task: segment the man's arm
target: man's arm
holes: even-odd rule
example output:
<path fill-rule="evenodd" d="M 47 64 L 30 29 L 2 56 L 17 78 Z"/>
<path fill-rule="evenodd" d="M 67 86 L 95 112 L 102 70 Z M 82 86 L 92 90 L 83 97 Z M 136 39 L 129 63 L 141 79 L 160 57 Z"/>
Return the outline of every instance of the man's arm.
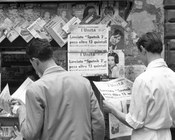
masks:
<path fill-rule="evenodd" d="M 91 115 L 92 123 L 91 121 L 92 125 L 92 134 L 93 140 L 102 140 L 104 139 L 105 131 L 105 125 L 103 113 L 101 112 L 98 101 L 92 89 L 91 90 Z"/>
<path fill-rule="evenodd" d="M 41 129 L 43 125 L 43 109 L 38 100 L 37 99 L 37 93 L 35 93 L 31 90 L 33 89 L 28 89 L 26 93 L 26 104 L 25 106 L 21 106 L 18 110 L 20 125 L 20 130 L 22 134 L 22 136 L 26 139 L 33 140 L 38 138 L 41 132 Z"/>

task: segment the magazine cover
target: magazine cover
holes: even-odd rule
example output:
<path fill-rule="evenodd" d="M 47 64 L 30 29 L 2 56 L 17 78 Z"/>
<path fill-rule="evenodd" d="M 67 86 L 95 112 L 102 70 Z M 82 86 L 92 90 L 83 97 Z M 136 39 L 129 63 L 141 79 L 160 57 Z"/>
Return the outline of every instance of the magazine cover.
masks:
<path fill-rule="evenodd" d="M 35 3 L 25 3 L 23 9 L 22 7 L 23 11 L 23 15 L 26 20 L 31 24 L 37 19 L 41 16 L 40 9 L 40 5 Z"/>
<path fill-rule="evenodd" d="M 108 53 L 108 77 L 111 78 L 116 78 L 125 77 L 125 56 L 122 50 L 115 50 L 113 51 Z"/>
<path fill-rule="evenodd" d="M 57 13 L 57 4 L 53 3 L 41 3 L 41 15 L 42 19 L 46 21 L 46 23 L 52 19 Z"/>
<path fill-rule="evenodd" d="M 109 37 L 109 49 L 108 47 L 109 51 L 119 50 L 118 49 L 124 50 L 124 30 L 121 26 L 117 25 L 112 25 L 110 26 Z"/>
<path fill-rule="evenodd" d="M 83 15 L 85 7 L 86 7 L 85 4 L 81 3 L 82 4 L 76 3 L 72 3 L 71 6 L 71 10 L 72 8 L 71 12 L 71 16 L 74 17 L 74 16 L 79 18 L 81 21 L 83 19 Z"/>
<path fill-rule="evenodd" d="M 71 3 L 59 3 L 57 7 L 57 11 L 56 15 L 61 17 L 66 23 L 72 18 L 71 9 L 70 11 L 71 7 Z"/>

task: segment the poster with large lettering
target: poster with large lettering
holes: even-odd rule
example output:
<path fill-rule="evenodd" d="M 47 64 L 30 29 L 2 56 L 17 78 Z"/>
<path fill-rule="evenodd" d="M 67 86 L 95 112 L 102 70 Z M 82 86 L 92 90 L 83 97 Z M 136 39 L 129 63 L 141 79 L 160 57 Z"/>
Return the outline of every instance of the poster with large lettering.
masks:
<path fill-rule="evenodd" d="M 94 82 L 94 83 L 97 88 L 102 95 L 104 99 L 110 101 L 113 105 L 115 107 L 121 110 L 122 112 L 127 113 L 128 113 L 130 102 L 131 94 L 131 90 L 133 83 L 129 80 L 125 78 L 118 78 L 113 80 L 107 81 Z M 131 135 L 132 129 L 125 125 L 121 122 L 113 115 L 110 112 L 109 114 L 109 135 L 110 139 L 116 138 L 119 137 L 127 136 Z"/>
<path fill-rule="evenodd" d="M 72 25 L 71 33 L 68 37 L 68 71 L 73 71 L 85 76 L 104 75 L 108 75 L 108 64 L 107 60 L 108 50 L 108 28 L 105 27 L 107 26 L 101 25 L 74 25 L 73 27 Z"/>

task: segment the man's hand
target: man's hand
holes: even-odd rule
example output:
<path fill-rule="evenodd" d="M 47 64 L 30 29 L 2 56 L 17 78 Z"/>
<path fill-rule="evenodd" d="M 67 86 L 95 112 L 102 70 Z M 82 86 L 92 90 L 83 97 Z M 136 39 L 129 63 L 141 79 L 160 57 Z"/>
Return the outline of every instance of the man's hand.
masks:
<path fill-rule="evenodd" d="M 18 115 L 18 108 L 21 106 L 25 106 L 25 105 L 22 100 L 18 99 L 11 99 L 10 103 L 10 107 L 13 114 Z"/>
<path fill-rule="evenodd" d="M 104 112 L 109 113 L 111 113 L 113 108 L 114 108 L 113 105 L 113 104 L 106 100 L 103 100 L 103 108 Z"/>

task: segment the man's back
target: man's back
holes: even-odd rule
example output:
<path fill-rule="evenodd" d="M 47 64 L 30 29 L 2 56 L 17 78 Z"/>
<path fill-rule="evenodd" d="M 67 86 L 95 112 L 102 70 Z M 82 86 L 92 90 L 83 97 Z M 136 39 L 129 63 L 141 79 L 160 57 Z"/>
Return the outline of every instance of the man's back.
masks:
<path fill-rule="evenodd" d="M 97 139 L 102 140 L 104 136 L 104 119 L 99 107 L 98 102 L 93 92 L 88 80 L 80 76 L 74 75 L 69 73 L 65 71 L 60 71 L 57 67 L 49 69 L 45 72 L 41 79 L 36 82 L 28 92 L 26 96 L 36 96 L 37 100 L 36 99 L 37 104 L 41 104 L 42 108 L 37 110 L 36 109 L 29 113 L 36 113 L 41 114 L 39 113 L 44 110 L 43 117 L 44 115 L 41 135 L 41 140 L 58 140 L 56 139 L 65 140 L 91 140 L 93 136 L 95 140 Z M 38 116 L 37 116 L 32 119 L 34 119 Z M 36 95 L 30 95 L 35 94 Z"/>

